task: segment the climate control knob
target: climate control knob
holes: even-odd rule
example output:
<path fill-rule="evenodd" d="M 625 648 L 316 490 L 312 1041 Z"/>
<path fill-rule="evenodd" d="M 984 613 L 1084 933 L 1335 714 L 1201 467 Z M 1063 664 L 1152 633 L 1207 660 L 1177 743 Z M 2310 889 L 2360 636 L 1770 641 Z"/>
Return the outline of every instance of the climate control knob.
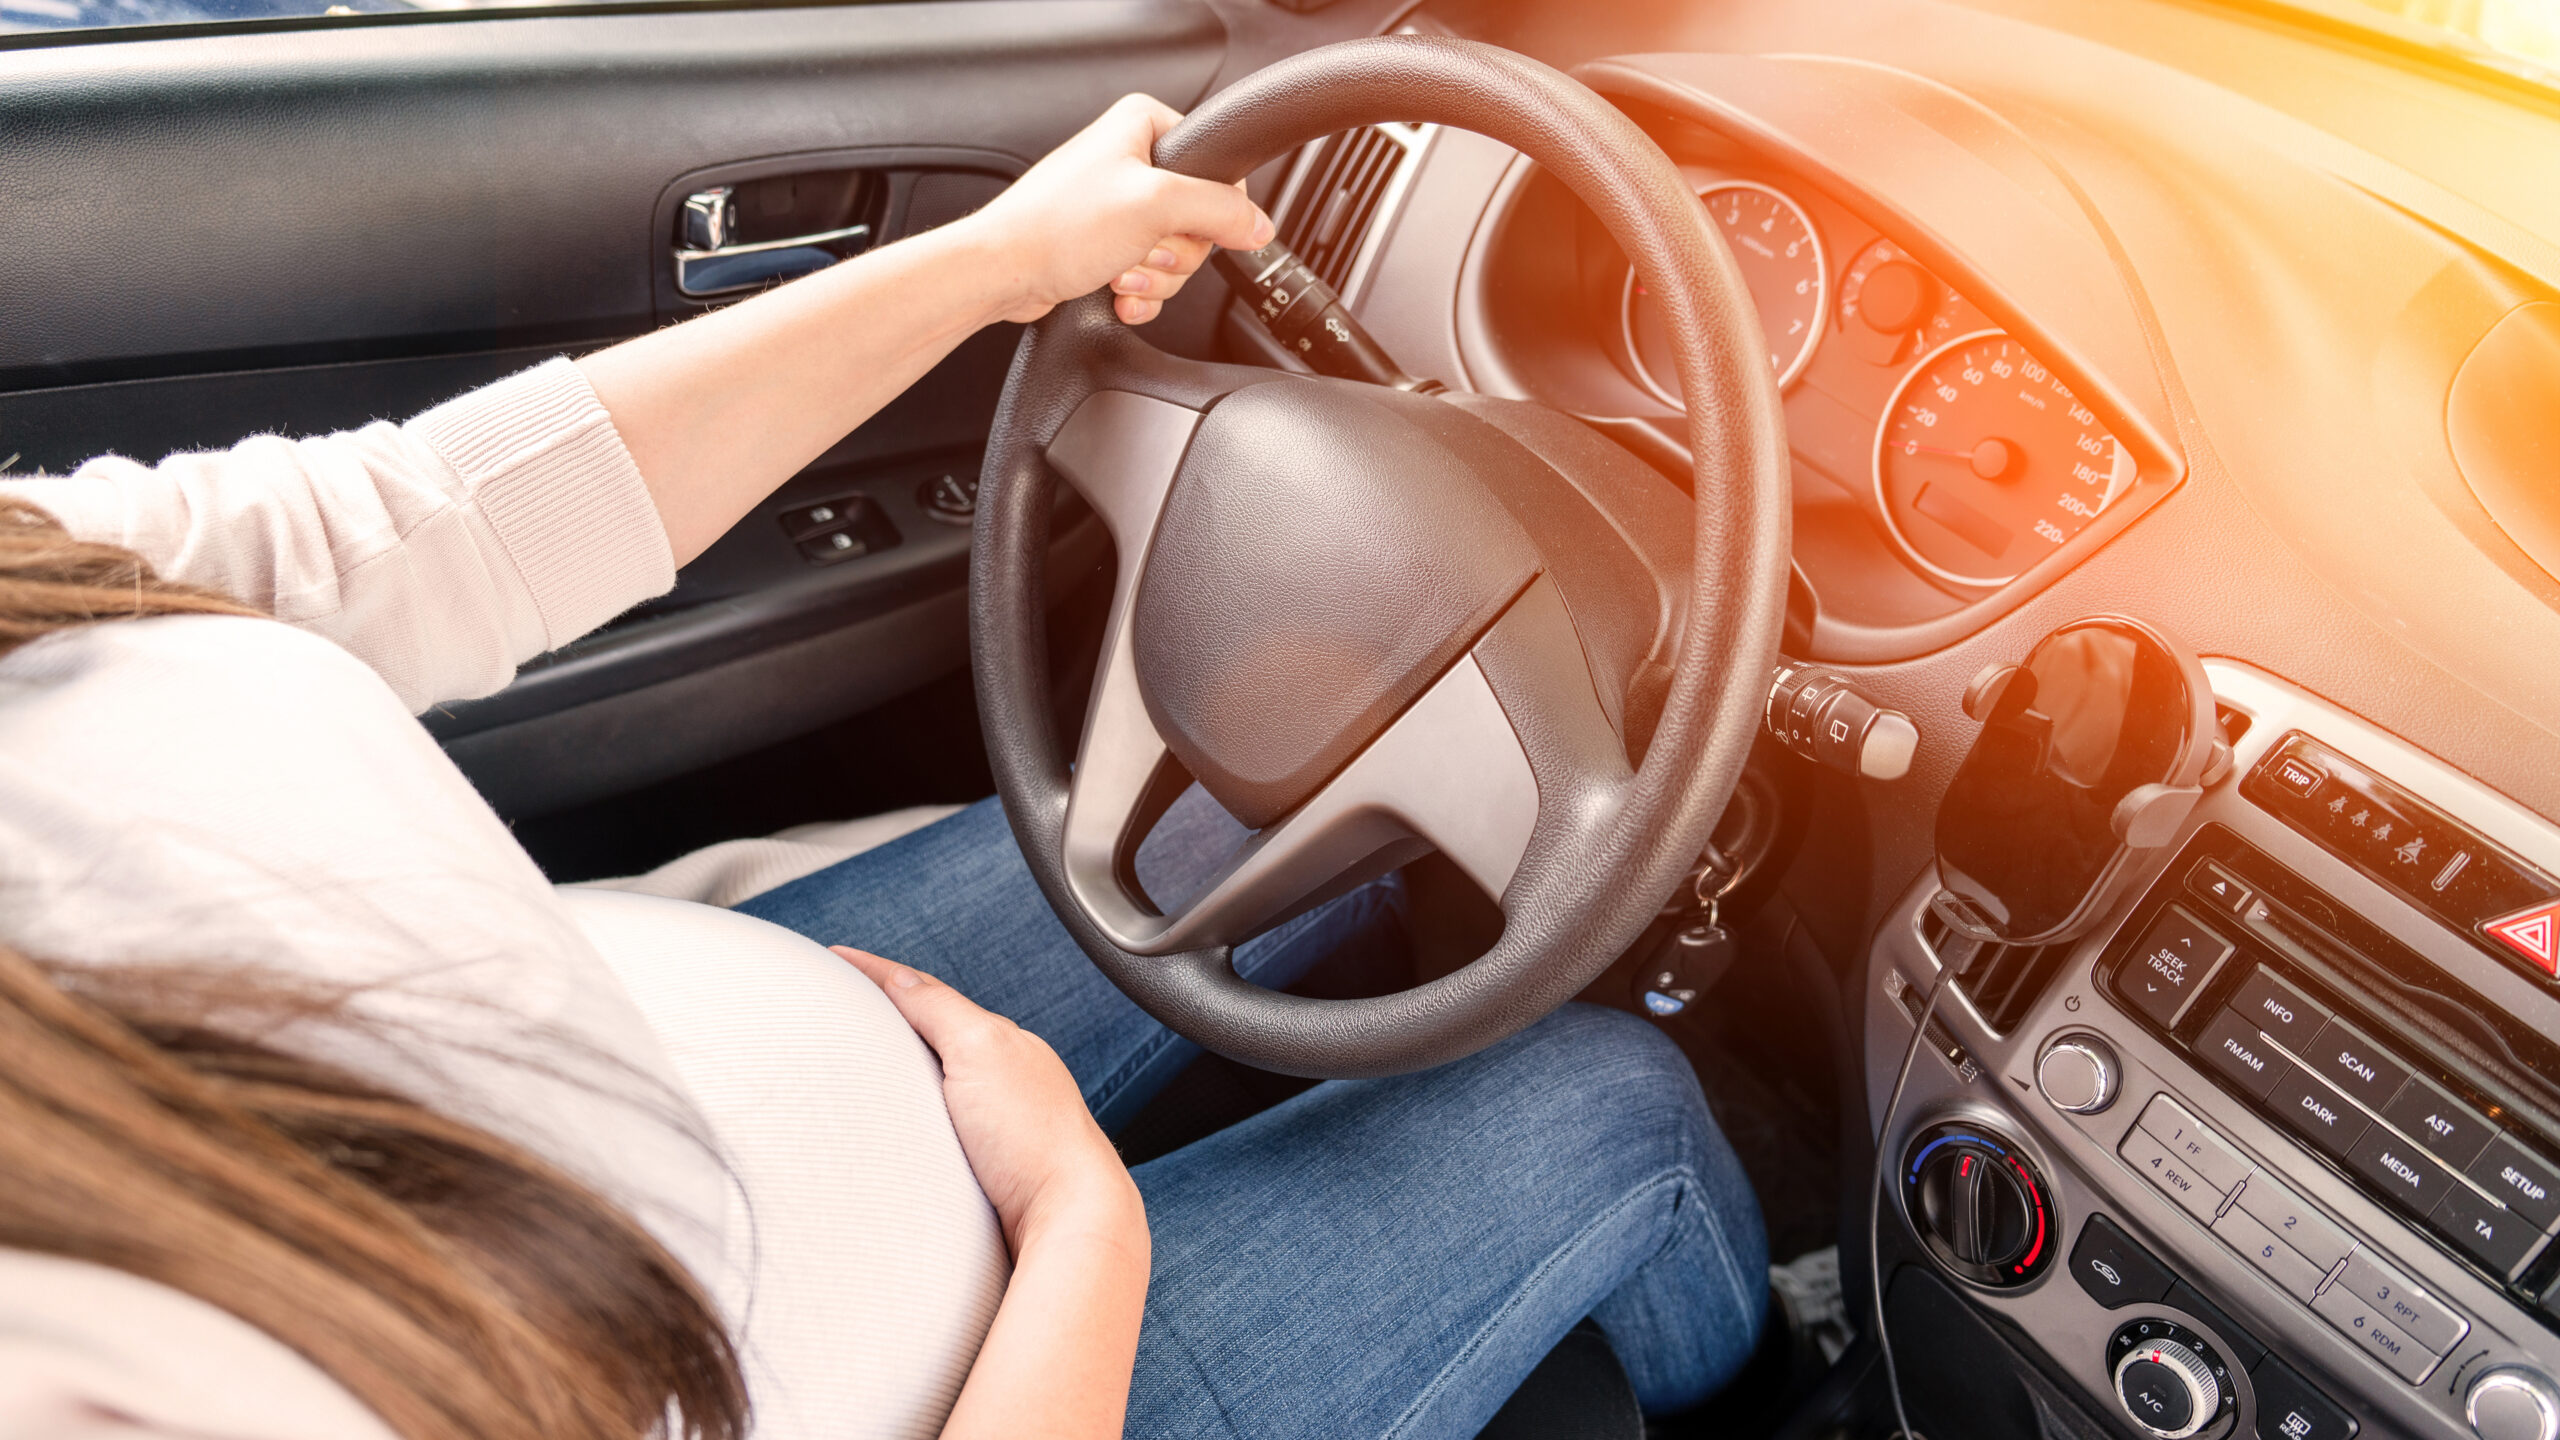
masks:
<path fill-rule="evenodd" d="M 2128 1415 L 2143 1431 L 2166 1440 L 2182 1440 L 2199 1432 L 2220 1413 L 2225 1395 L 2211 1363 L 2178 1339 L 2157 1338 L 2133 1347 L 2118 1361 L 2113 1375 L 2117 1397 Z"/>
<path fill-rule="evenodd" d="M 2515 1366 L 2489 1369 L 2471 1383 L 2465 1398 L 2465 1416 L 2479 1440 L 2560 1440 L 2560 1393 L 2549 1379 L 2534 1371 Z"/>
<path fill-rule="evenodd" d="M 2096 1114 L 2108 1108 L 2116 1097 L 2120 1068 L 2113 1051 L 2103 1040 L 2082 1033 L 2057 1038 L 2045 1048 L 2037 1067 L 2037 1085 L 2050 1104 L 2071 1114 Z"/>
<path fill-rule="evenodd" d="M 1970 1123 L 1952 1122 L 1931 1127 L 1915 1139 L 1906 1154 L 1902 1187 L 1905 1206 L 1914 1228 L 1938 1262 L 1953 1274 L 1980 1285 L 2007 1287 L 2028 1283 L 2048 1266 L 2054 1252 L 2054 1225 L 2044 1184 L 2032 1166 L 2005 1137 Z"/>

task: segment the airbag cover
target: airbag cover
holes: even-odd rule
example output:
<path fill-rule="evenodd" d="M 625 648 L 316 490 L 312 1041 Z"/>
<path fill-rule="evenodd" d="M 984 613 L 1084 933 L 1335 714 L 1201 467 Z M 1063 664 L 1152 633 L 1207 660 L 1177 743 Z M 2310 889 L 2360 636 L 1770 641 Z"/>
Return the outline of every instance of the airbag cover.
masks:
<path fill-rule="evenodd" d="M 1263 827 L 1300 805 L 1458 658 L 1539 571 L 1538 550 L 1452 447 L 1345 382 L 1289 380 L 1246 387 L 1225 397 L 1206 414 L 1174 480 L 1148 554 L 1133 613 L 1136 676 L 1150 716 L 1168 746 L 1212 796 L 1247 826 Z"/>

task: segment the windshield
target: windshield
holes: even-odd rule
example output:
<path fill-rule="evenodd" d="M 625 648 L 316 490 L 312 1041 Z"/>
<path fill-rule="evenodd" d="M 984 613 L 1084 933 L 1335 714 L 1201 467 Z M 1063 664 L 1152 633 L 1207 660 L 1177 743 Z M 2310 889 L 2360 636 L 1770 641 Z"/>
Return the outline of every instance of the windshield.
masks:
<path fill-rule="evenodd" d="M 2273 0 L 2281 8 L 2310 14 L 2560 89 L 2560 0 Z"/>
<path fill-rule="evenodd" d="M 583 0 L 0 0 L 0 36 L 138 26 L 188 25 L 357 15 L 530 8 L 579 3 Z"/>

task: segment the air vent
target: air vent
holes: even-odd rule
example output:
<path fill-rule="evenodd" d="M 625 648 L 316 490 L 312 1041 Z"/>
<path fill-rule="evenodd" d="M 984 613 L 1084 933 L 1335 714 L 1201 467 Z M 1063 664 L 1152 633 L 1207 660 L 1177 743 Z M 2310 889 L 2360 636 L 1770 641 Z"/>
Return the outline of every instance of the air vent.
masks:
<path fill-rule="evenodd" d="M 2038 946 L 1991 945 L 1956 986 L 1992 1031 L 2005 1036 L 2022 1020 L 2063 965 L 2071 947 L 2069 942 Z M 1945 964 L 1956 964 L 1983 943 L 1952 935 L 1933 912 L 1923 912 L 1922 936 Z"/>
<path fill-rule="evenodd" d="M 1380 220 L 1394 210 L 1430 127 L 1390 124 L 1343 132 L 1314 143 L 1301 160 L 1280 209 L 1278 232 L 1291 249 L 1337 292 L 1356 300 L 1356 284 L 1363 276 L 1370 239 Z"/>

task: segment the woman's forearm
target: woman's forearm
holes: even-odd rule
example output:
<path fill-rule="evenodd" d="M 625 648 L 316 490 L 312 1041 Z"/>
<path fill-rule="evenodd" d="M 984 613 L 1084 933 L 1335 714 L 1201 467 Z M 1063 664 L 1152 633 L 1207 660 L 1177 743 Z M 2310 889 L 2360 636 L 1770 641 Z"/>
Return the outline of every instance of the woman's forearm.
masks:
<path fill-rule="evenodd" d="M 1107 1440 L 1121 1435 L 1149 1274 L 1149 1245 L 1141 1200 L 1124 1173 L 1024 1221 L 1016 1241 L 1016 1261 L 1003 1301 L 942 1434 L 944 1440 Z"/>
<path fill-rule="evenodd" d="M 966 221 L 882 248 L 752 299 L 586 357 L 578 362 L 628 447 L 655 501 L 679 566 L 697 555 L 769 493 L 920 378 L 965 338 L 1019 305 L 1019 282 Z"/>

